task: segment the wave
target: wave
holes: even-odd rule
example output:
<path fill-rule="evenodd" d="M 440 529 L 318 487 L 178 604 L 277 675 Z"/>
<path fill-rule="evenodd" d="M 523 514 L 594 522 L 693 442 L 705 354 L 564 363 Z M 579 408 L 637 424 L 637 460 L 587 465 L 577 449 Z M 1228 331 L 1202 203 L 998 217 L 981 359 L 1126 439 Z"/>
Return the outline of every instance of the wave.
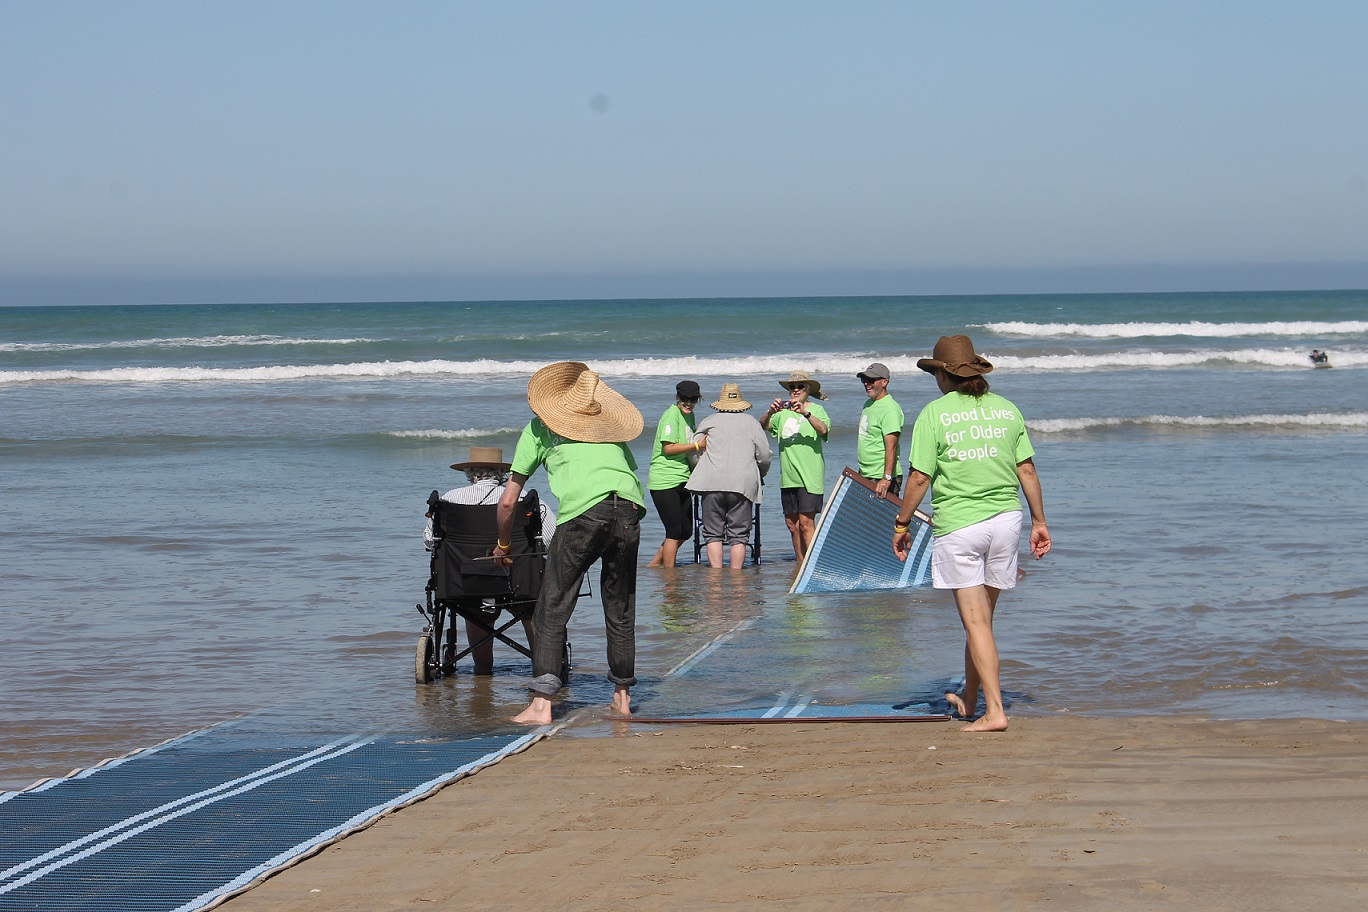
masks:
<path fill-rule="evenodd" d="M 1024 372 L 1041 371 L 1093 371 L 1098 370 L 1188 368 L 1194 367 L 1307 369 L 1311 367 L 1307 352 L 1300 350 L 1263 348 L 1259 349 L 1220 350 L 1213 349 L 1178 352 L 1138 350 L 1089 354 L 1076 353 L 1020 356 L 1005 355 L 996 357 L 986 353 L 996 366 Z M 1368 367 L 1368 350 L 1336 350 L 1330 356 L 1335 367 Z"/>
<path fill-rule="evenodd" d="M 206 448 L 259 448 L 277 445 L 293 446 L 304 440 L 312 444 L 329 440 L 340 446 L 351 448 L 360 445 L 400 446 L 399 441 L 419 441 L 476 440 L 519 435 L 521 426 L 483 428 L 401 430 L 341 435 L 321 438 L 307 433 L 302 436 L 273 434 L 258 436 L 234 434 L 218 436 L 166 434 L 145 434 L 50 437 L 35 439 L 0 437 L 0 449 L 29 452 L 41 452 L 48 455 L 85 454 L 107 450 L 152 449 L 162 452 L 170 452 Z"/>
<path fill-rule="evenodd" d="M 345 345 L 374 343 L 381 340 L 362 338 L 321 339 L 288 337 L 272 335 L 220 335 L 205 337 L 161 338 L 82 343 L 17 342 L 0 343 L 0 352 L 59 352 L 157 348 L 210 348 L 254 346 L 321 345 Z"/>
<path fill-rule="evenodd" d="M 1046 434 L 1083 432 L 1111 428 L 1172 428 L 1176 429 L 1239 428 L 1302 430 L 1311 429 L 1368 429 L 1368 412 L 1342 413 L 1274 414 L 1223 416 L 1185 416 L 1157 415 L 1123 418 L 1086 417 L 1082 418 L 1027 420 L 1030 433 Z"/>
<path fill-rule="evenodd" d="M 408 439 L 432 439 L 437 440 L 456 439 L 460 440 L 485 438 L 506 435 L 515 435 L 521 433 L 522 427 L 503 427 L 499 428 L 462 429 L 454 430 L 432 429 L 385 432 L 385 436 Z"/>
<path fill-rule="evenodd" d="M 0 371 L 0 384 L 67 382 L 121 383 L 234 382 L 246 383 L 322 379 L 372 379 L 427 378 L 524 379 L 547 364 L 547 360 L 478 361 L 393 361 L 308 365 L 285 365 L 233 368 L 169 367 L 129 367 L 89 370 Z M 894 374 L 914 374 L 920 355 L 800 354 L 758 356 L 649 358 L 589 360 L 590 367 L 609 378 L 785 376 L 797 366 L 820 376 L 853 377 L 873 360 L 883 361 Z M 1177 352 L 1137 351 L 1085 354 L 998 355 L 984 351 L 996 366 L 1019 372 L 1123 370 L 1207 367 L 1219 368 L 1310 369 L 1305 351 L 1285 349 L 1244 349 Z M 1368 367 L 1368 350 L 1336 350 L 1330 354 L 1335 367 Z"/>
<path fill-rule="evenodd" d="M 1332 322 L 1298 321 L 1251 323 L 1213 323 L 1209 322 L 1080 324 L 1076 323 L 1032 323 L 1016 321 L 982 323 L 977 326 L 996 334 L 1035 337 L 1073 336 L 1091 338 L 1137 338 L 1183 336 L 1209 338 L 1224 338 L 1258 336 L 1317 338 L 1326 336 L 1368 333 L 1368 321 L 1336 321 Z"/>

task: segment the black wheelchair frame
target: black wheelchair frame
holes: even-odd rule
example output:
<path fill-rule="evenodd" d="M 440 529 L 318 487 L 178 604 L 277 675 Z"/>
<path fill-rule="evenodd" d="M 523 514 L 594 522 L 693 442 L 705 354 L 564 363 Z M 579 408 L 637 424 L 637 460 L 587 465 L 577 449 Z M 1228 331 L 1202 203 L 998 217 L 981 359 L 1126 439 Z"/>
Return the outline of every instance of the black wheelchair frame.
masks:
<path fill-rule="evenodd" d="M 701 494 L 694 493 L 692 503 L 694 519 L 694 532 L 693 536 L 694 556 L 695 563 L 701 563 L 701 555 L 705 547 L 702 539 Z M 751 552 L 754 566 L 759 566 L 761 562 L 761 523 L 760 504 L 756 503 L 754 507 L 752 527 L 752 540 L 746 543 L 746 547 Z"/>
<path fill-rule="evenodd" d="M 454 672 L 456 663 L 490 640 L 498 640 L 531 660 L 531 649 L 508 635 L 509 628 L 531 616 L 541 587 L 546 555 L 542 540 L 540 502 L 536 490 L 528 490 L 515 511 L 511 540 L 511 568 L 489 556 L 497 540 L 496 504 L 465 505 L 443 501 L 435 489 L 427 500 L 427 512 L 432 522 L 433 540 L 429 579 L 425 589 L 425 603 L 415 606 L 428 623 L 417 642 L 415 657 L 415 682 L 425 685 Z M 482 636 L 457 651 L 456 619 L 460 617 L 477 628 Z M 562 658 L 561 679 L 568 682 L 571 665 L 571 652 L 568 640 Z"/>

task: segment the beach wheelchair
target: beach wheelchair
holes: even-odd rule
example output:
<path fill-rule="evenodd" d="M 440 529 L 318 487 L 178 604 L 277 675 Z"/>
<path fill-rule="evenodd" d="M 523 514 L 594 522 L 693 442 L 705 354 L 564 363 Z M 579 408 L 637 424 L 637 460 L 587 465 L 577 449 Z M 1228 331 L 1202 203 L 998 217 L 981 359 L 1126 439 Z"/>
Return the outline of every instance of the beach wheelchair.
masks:
<path fill-rule="evenodd" d="M 454 672 L 455 664 L 492 639 L 504 643 L 531 660 L 531 648 L 508 635 L 507 630 L 531 616 L 541 589 L 546 557 L 543 544 L 540 504 L 536 490 L 528 490 L 515 511 L 511 536 L 510 567 L 489 557 L 497 541 L 497 504 L 464 505 L 447 502 L 434 489 L 427 501 L 433 536 L 429 579 L 425 591 L 425 603 L 415 606 L 428 622 L 417 643 L 414 680 L 423 685 Z M 465 620 L 481 633 L 461 651 L 457 649 L 456 618 Z M 567 640 L 562 659 L 561 679 L 569 680 L 570 646 Z"/>

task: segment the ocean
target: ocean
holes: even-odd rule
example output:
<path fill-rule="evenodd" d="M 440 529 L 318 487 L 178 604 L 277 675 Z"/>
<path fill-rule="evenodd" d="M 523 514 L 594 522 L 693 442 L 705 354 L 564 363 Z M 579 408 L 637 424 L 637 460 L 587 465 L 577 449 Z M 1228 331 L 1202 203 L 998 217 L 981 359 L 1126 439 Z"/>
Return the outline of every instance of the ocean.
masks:
<path fill-rule="evenodd" d="M 525 391 L 529 374 L 553 360 L 584 360 L 644 412 L 648 432 L 632 445 L 645 481 L 650 432 L 681 378 L 698 379 L 709 402 L 729 380 L 761 408 L 792 369 L 810 370 L 829 395 L 828 485 L 855 456 L 854 430 L 864 398 L 855 373 L 875 359 L 892 368 L 891 392 L 911 418 L 937 391 L 915 364 L 942 334 L 968 333 L 997 369 L 988 380 L 1028 416 L 1055 547 L 1000 604 L 997 626 L 1008 712 L 1368 719 L 1368 507 L 1359 485 L 1368 467 L 1368 291 L 1248 293 L 0 308 L 0 574 L 4 594 L 0 620 L 0 789 L 17 787 L 206 726 L 226 723 L 345 730 L 387 727 L 434 734 L 496 725 L 525 701 L 526 661 L 500 649 L 494 679 L 462 673 L 424 688 L 412 680 L 427 562 L 420 539 L 427 493 L 464 483 L 449 467 L 471 444 L 512 449 L 529 416 Z M 962 635 L 949 595 L 929 590 L 788 597 L 795 565 L 773 487 L 762 509 L 763 565 L 735 573 L 691 565 L 639 572 L 639 707 L 656 711 L 724 707 L 785 690 L 827 701 L 892 700 L 933 692 L 962 672 Z M 606 693 L 597 597 L 582 601 L 571 630 L 577 668 L 569 699 L 592 705 Z M 746 658 L 666 681 L 668 671 L 722 635 Z M 647 559 L 662 535 L 653 511 L 642 523 Z M 1328 350 L 1333 370 L 1311 369 L 1310 349 Z M 530 483 L 549 498 L 544 473 Z"/>

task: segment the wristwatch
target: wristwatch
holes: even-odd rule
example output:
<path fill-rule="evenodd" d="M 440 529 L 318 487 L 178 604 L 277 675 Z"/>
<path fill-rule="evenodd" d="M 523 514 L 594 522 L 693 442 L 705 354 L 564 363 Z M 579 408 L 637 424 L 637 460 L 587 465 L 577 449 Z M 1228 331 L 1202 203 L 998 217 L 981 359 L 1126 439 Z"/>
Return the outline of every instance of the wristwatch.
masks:
<path fill-rule="evenodd" d="M 895 477 L 891 474 L 884 474 L 882 479 L 890 481 Z"/>

